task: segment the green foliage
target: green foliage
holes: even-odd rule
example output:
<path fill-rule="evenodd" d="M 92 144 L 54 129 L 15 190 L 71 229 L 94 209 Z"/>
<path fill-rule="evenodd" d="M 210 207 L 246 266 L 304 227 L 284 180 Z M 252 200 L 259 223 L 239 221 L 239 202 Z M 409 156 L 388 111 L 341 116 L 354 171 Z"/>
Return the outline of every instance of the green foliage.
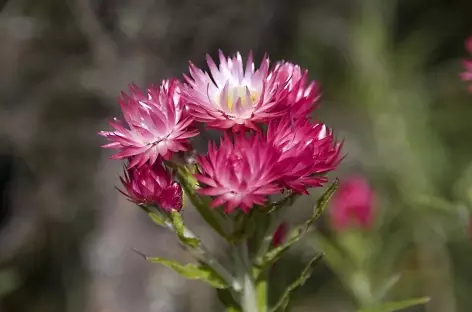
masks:
<path fill-rule="evenodd" d="M 306 266 L 299 277 L 291 284 L 287 288 L 281 297 L 270 311 L 273 312 L 282 312 L 286 311 L 289 303 L 292 292 L 298 288 L 304 285 L 304 284 L 310 277 L 312 273 L 314 266 L 321 260 L 323 255 L 321 254 L 314 257 Z"/>
<path fill-rule="evenodd" d="M 314 208 L 312 216 L 302 225 L 296 228 L 291 232 L 289 237 L 286 242 L 279 246 L 269 251 L 262 256 L 258 261 L 257 265 L 263 268 L 272 264 L 287 250 L 295 243 L 301 239 L 309 230 L 312 225 L 320 216 L 326 208 L 329 201 L 334 194 L 339 185 L 339 180 L 336 179 L 328 189 L 324 193 L 318 200 Z"/>
<path fill-rule="evenodd" d="M 190 247 L 191 248 L 196 248 L 198 247 L 200 243 L 199 239 L 192 237 L 188 237 L 185 232 L 185 229 L 183 221 L 180 212 L 173 210 L 170 214 L 170 218 L 172 226 L 176 233 L 180 242 L 186 246 Z"/>
<path fill-rule="evenodd" d="M 222 277 L 217 274 L 212 268 L 207 265 L 201 263 L 197 264 L 189 264 L 183 265 L 173 260 L 166 259 L 161 257 L 145 257 L 149 262 L 161 264 L 166 266 L 174 270 L 175 272 L 188 279 L 196 280 L 200 280 L 205 282 L 211 286 L 220 289 L 224 289 L 229 287 L 225 282 Z"/>
<path fill-rule="evenodd" d="M 179 178 L 180 183 L 183 189 L 185 194 L 190 200 L 206 223 L 212 227 L 217 233 L 224 237 L 228 237 L 222 226 L 224 220 L 220 216 L 217 211 L 210 208 L 210 200 L 206 197 L 201 196 L 197 193 L 198 183 L 193 174 L 196 169 L 192 170 L 186 167 L 180 166 L 176 172 Z"/>
<path fill-rule="evenodd" d="M 421 298 L 419 298 L 406 300 L 398 302 L 389 302 L 380 304 L 377 306 L 369 308 L 359 310 L 356 312 L 392 312 L 401 310 L 418 305 L 425 304 L 429 302 L 429 298 L 425 297 Z"/>

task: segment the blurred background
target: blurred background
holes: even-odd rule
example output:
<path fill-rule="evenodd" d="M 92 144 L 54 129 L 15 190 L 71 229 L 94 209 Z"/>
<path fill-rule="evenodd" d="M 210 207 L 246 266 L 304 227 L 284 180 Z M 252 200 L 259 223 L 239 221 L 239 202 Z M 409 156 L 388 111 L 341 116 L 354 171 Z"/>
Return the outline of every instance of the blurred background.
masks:
<path fill-rule="evenodd" d="M 115 99 L 130 81 L 145 86 L 169 76 L 179 76 L 187 70 L 188 59 L 203 67 L 205 53 L 215 55 L 219 47 L 226 53 L 254 51 L 259 58 L 267 51 L 272 60 L 287 59 L 309 69 L 311 78 L 320 82 L 323 93 L 321 108 L 314 112 L 314 119 L 326 121 L 345 142 L 347 157 L 335 175 L 344 180 L 355 174 L 367 178 L 376 194 L 374 227 L 353 240 L 332 231 L 327 218 L 319 224 L 324 236 L 303 240 L 272 271 L 274 297 L 295 275 L 294 269 L 302 266 L 323 240 L 324 248 L 353 249 L 369 262 L 368 268 L 344 254 L 342 263 L 331 257 L 317 267 L 311 279 L 292 299 L 292 311 L 354 311 L 364 281 L 374 289 L 385 288 L 384 300 L 404 299 L 426 295 L 431 297 L 431 303 L 408 311 L 447 312 L 472 312 L 472 246 L 469 219 L 472 202 L 472 95 L 459 77 L 463 59 L 468 57 L 463 41 L 472 33 L 472 0 L 334 0 L 328 1 L 290 0 L 40 0 L 2 0 L 0 4 L 0 312 L 137 312 L 222 311 L 211 289 L 198 282 L 189 282 L 163 267 L 148 263 L 132 251 L 132 247 L 152 256 L 164 256 L 190 262 L 172 235 L 154 226 L 146 215 L 125 200 L 115 189 L 122 164 L 108 159 L 111 153 L 98 147 L 105 142 L 95 134 L 108 127 L 107 120 L 120 113 Z M 185 217 L 216 252 L 222 248 L 190 208 Z M 291 225 L 309 215 L 314 197 L 299 200 L 286 217 Z"/>

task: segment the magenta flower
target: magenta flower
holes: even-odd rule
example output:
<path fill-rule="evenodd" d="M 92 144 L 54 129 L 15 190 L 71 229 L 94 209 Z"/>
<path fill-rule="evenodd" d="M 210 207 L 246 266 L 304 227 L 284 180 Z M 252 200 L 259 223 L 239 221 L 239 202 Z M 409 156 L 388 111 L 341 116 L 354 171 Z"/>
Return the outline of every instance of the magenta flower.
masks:
<path fill-rule="evenodd" d="M 125 159 L 129 157 L 133 157 L 129 167 L 141 166 L 148 162 L 153 165 L 160 156 L 168 160 L 174 152 L 188 150 L 188 139 L 199 133 L 191 127 L 194 118 L 187 114 L 179 93 L 180 86 L 178 80 L 164 81 L 160 87 L 150 86 L 145 93 L 137 85 L 130 85 L 130 96 L 123 92 L 119 101 L 127 127 L 120 121 L 116 119 L 110 123 L 115 131 L 102 131 L 98 133 L 112 142 L 103 146 L 107 148 L 119 149 L 118 153 L 112 156 L 112 159 Z"/>
<path fill-rule="evenodd" d="M 330 171 L 335 169 L 341 160 L 340 153 L 342 144 L 335 141 L 332 131 L 325 125 L 321 123 L 312 123 L 308 118 L 302 118 L 293 120 L 287 115 L 282 118 L 273 120 L 269 123 L 267 135 L 268 140 L 278 149 L 281 154 L 278 165 L 281 175 L 278 181 L 280 184 L 293 191 L 300 194 L 308 194 L 307 188 L 312 187 L 319 187 L 328 181 L 325 175 Z"/>
<path fill-rule="evenodd" d="M 317 107 L 316 103 L 320 96 L 320 92 L 318 84 L 314 81 L 311 81 L 307 86 L 308 76 L 308 70 L 303 70 L 297 65 L 289 62 L 281 61 L 276 64 L 274 70 L 278 74 L 272 76 L 273 79 L 277 79 L 279 85 L 284 85 L 289 94 L 281 101 L 283 106 L 287 107 L 292 118 L 306 117 L 309 114 Z"/>
<path fill-rule="evenodd" d="M 364 229 L 370 228 L 374 219 L 374 211 L 373 207 L 374 201 L 374 193 L 366 179 L 362 177 L 353 177 L 344 182 L 342 182 L 332 201 L 331 214 L 331 222 L 332 226 L 335 230 L 340 231 L 353 227 Z"/>
<path fill-rule="evenodd" d="M 178 182 L 173 181 L 169 172 L 159 162 L 155 162 L 152 166 L 146 163 L 139 167 L 125 168 L 124 175 L 120 179 L 125 189 L 122 193 L 131 201 L 137 204 L 154 205 L 165 211 L 175 210 L 180 211 L 182 207 L 182 189 Z"/>
<path fill-rule="evenodd" d="M 279 246 L 284 243 L 285 240 L 287 235 L 288 227 L 287 222 L 282 222 L 277 228 L 273 235 L 272 240 L 272 245 L 274 248 Z"/>
<path fill-rule="evenodd" d="M 218 147 L 213 143 L 209 142 L 207 155 L 198 157 L 197 162 L 201 169 L 201 173 L 195 176 L 203 185 L 198 191 L 202 194 L 216 197 L 210 206 L 215 207 L 225 204 L 225 212 L 230 213 L 239 207 L 246 213 L 255 205 L 263 205 L 266 201 L 268 195 L 279 193 L 281 189 L 275 182 L 279 176 L 277 170 L 278 151 L 262 137 L 258 135 L 249 137 L 242 135 L 234 135 L 233 140 L 225 133 Z"/>
<path fill-rule="evenodd" d="M 465 70 L 461 75 L 462 80 L 467 81 L 472 81 L 472 59 L 467 59 L 469 60 L 464 60 L 464 64 Z M 467 39 L 465 44 L 466 48 L 466 49 L 472 56 L 472 36 Z M 469 91 L 471 91 L 472 93 L 472 85 L 470 86 L 469 87 Z"/>
<path fill-rule="evenodd" d="M 205 123 L 210 127 L 222 129 L 233 128 L 233 132 L 245 127 L 257 130 L 256 123 L 264 122 L 283 113 L 281 109 L 281 100 L 286 96 L 288 91 L 283 88 L 278 79 L 273 78 L 277 75 L 277 71 L 269 71 L 269 59 L 264 56 L 260 68 L 255 70 L 252 53 L 250 52 L 244 69 L 243 61 L 239 52 L 233 58 L 226 58 L 223 53 L 219 50 L 219 68 L 208 54 L 207 61 L 211 75 L 201 70 L 191 63 L 189 71 L 191 77 L 184 75 L 187 85 L 183 94 L 191 113 L 195 116 L 197 120 Z"/>

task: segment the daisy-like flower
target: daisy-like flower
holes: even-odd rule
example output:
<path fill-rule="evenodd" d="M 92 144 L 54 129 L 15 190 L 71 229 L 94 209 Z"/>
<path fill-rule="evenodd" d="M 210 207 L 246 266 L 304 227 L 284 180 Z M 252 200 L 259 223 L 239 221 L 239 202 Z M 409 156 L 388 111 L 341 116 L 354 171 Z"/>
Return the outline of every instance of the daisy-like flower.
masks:
<path fill-rule="evenodd" d="M 167 211 L 175 210 L 180 211 L 182 207 L 182 189 L 179 183 L 175 182 L 168 171 L 164 168 L 160 162 L 156 162 L 152 165 L 146 163 L 139 167 L 125 168 L 124 175 L 120 179 L 124 187 L 124 191 L 120 190 L 129 200 L 137 204 L 156 205 L 162 210 Z"/>
<path fill-rule="evenodd" d="M 320 92 L 319 85 L 314 81 L 308 82 L 308 70 L 303 70 L 297 65 L 289 62 L 281 61 L 276 64 L 273 71 L 278 73 L 270 78 L 278 80 L 279 85 L 284 85 L 288 92 L 288 95 L 282 99 L 282 104 L 287 107 L 292 118 L 306 117 L 309 114 L 317 107 L 317 101 L 320 97 Z"/>
<path fill-rule="evenodd" d="M 187 85 L 183 93 L 186 103 L 197 120 L 205 123 L 210 127 L 222 129 L 232 128 L 234 132 L 244 128 L 257 129 L 256 123 L 264 122 L 283 113 L 281 101 L 287 94 L 288 90 L 284 89 L 279 80 L 272 77 L 277 75 L 277 71 L 269 71 L 269 58 L 264 57 L 259 68 L 255 70 L 252 53 L 250 52 L 244 69 L 242 57 L 238 51 L 235 57 L 226 58 L 223 53 L 219 50 L 219 68 L 208 54 L 207 62 L 211 75 L 201 70 L 191 63 L 189 70 L 190 76 L 184 75 Z"/>
<path fill-rule="evenodd" d="M 149 87 L 145 92 L 135 85 L 130 85 L 130 96 L 123 92 L 119 102 L 127 127 L 123 122 L 116 119 L 110 122 L 115 131 L 102 131 L 98 133 L 108 139 L 111 143 L 104 145 L 105 148 L 119 149 L 118 153 L 112 156 L 112 159 L 124 159 L 130 157 L 134 158 L 128 166 L 141 166 L 148 162 L 153 165 L 160 156 L 168 160 L 173 152 L 184 151 L 188 150 L 188 139 L 198 134 L 197 130 L 192 128 L 193 117 L 188 115 L 180 96 L 180 86 L 178 80 L 163 81 L 160 87 L 154 86 Z"/>
<path fill-rule="evenodd" d="M 464 60 L 464 66 L 465 70 L 461 75 L 462 80 L 467 81 L 472 81 L 472 59 L 466 59 L 468 60 Z M 466 49 L 472 56 L 472 36 L 467 39 L 465 44 L 466 48 Z M 469 91 L 471 91 L 472 93 L 472 85 L 469 86 Z"/>
<path fill-rule="evenodd" d="M 370 228 L 374 220 L 374 193 L 366 179 L 362 177 L 351 177 L 346 182 L 342 183 L 335 195 L 332 202 L 331 217 L 331 222 L 332 226 L 335 230 L 340 231 L 353 227 L 364 229 Z"/>
<path fill-rule="evenodd" d="M 312 123 L 309 119 L 305 118 L 294 120 L 288 115 L 279 119 L 271 121 L 268 126 L 267 139 L 278 149 L 281 154 L 278 165 L 281 175 L 278 182 L 287 188 L 301 194 L 308 194 L 307 187 L 318 187 L 327 182 L 325 174 L 336 168 L 340 161 L 340 157 L 341 143 L 336 143 L 332 131 L 325 125 L 321 123 Z"/>
<path fill-rule="evenodd" d="M 242 135 L 234 135 L 233 140 L 225 133 L 218 147 L 213 143 L 209 142 L 207 155 L 201 156 L 197 159 L 201 172 L 195 176 L 202 186 L 199 190 L 200 194 L 212 196 L 215 198 L 210 206 L 215 207 L 225 205 L 225 212 L 230 213 L 239 207 L 246 213 L 255 205 L 263 205 L 266 201 L 268 195 L 280 193 L 281 189 L 275 182 L 279 176 L 277 170 L 278 151 L 262 137 L 258 135 L 249 137 Z"/>

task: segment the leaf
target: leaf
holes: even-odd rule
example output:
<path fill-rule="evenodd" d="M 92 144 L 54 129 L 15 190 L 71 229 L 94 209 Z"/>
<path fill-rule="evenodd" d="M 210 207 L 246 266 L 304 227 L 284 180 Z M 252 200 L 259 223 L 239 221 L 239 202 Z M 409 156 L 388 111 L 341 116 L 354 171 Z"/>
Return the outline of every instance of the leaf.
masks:
<path fill-rule="evenodd" d="M 288 306 L 291 294 L 298 288 L 304 285 L 304 283 L 308 280 L 312 273 L 314 267 L 322 258 L 324 254 L 319 254 L 312 259 L 305 267 L 298 279 L 288 286 L 281 298 L 277 302 L 274 307 L 269 311 L 276 312 L 280 311 L 281 312 L 285 311 Z"/>
<path fill-rule="evenodd" d="M 268 210 L 267 211 L 266 213 L 271 213 L 278 210 L 283 207 L 292 205 L 295 200 L 299 195 L 295 193 L 290 193 L 282 199 L 269 205 L 270 206 L 264 208 Z"/>
<path fill-rule="evenodd" d="M 213 269 L 206 265 L 202 263 L 198 264 L 189 264 L 183 265 L 173 260 L 166 259 L 161 257 L 145 257 L 149 262 L 161 264 L 166 266 L 172 269 L 179 274 L 184 277 L 188 279 L 195 280 L 200 280 L 205 282 L 215 288 L 222 289 L 228 288 L 228 286 L 225 282 Z"/>
<path fill-rule="evenodd" d="M 172 210 L 170 214 L 170 217 L 172 225 L 177 235 L 180 242 L 185 245 L 189 247 L 194 248 L 198 247 L 200 243 L 199 239 L 185 235 L 185 229 L 182 218 L 180 212 L 176 211 L 177 210 Z"/>
<path fill-rule="evenodd" d="M 375 293 L 375 300 L 377 300 L 377 302 L 380 302 L 393 287 L 397 284 L 400 279 L 400 274 L 396 274 L 392 276 L 383 284 L 379 288 Z"/>
<path fill-rule="evenodd" d="M 153 222 L 159 226 L 165 226 L 166 224 L 166 219 L 167 217 L 157 212 L 152 211 L 151 208 L 148 207 L 143 205 L 139 205 L 139 206 L 142 210 L 146 212 Z"/>
<path fill-rule="evenodd" d="M 221 303 L 225 306 L 226 310 L 226 312 L 240 312 L 242 311 L 240 306 L 238 302 L 236 301 L 231 293 L 230 289 L 217 289 L 217 296 Z"/>
<path fill-rule="evenodd" d="M 377 306 L 372 307 L 358 310 L 357 312 L 392 312 L 408 308 L 414 306 L 428 303 L 430 299 L 427 297 L 421 297 L 423 298 L 418 298 L 406 300 L 398 302 L 389 302 L 380 304 Z"/>
<path fill-rule="evenodd" d="M 285 243 L 269 251 L 262 256 L 258 261 L 258 266 L 264 267 L 273 263 L 287 250 L 296 242 L 302 238 L 309 230 L 311 226 L 319 217 L 325 209 L 329 201 L 334 194 L 339 185 L 339 181 L 337 178 L 332 184 L 318 200 L 316 205 L 315 205 L 313 213 L 310 219 L 306 221 L 303 225 L 299 226 L 292 231 L 289 237 Z"/>
<path fill-rule="evenodd" d="M 196 191 L 198 186 L 198 182 L 193 175 L 191 171 L 187 168 L 182 166 L 177 168 L 177 174 L 179 178 L 180 183 L 184 191 L 185 195 L 189 198 L 191 202 L 195 207 L 201 216 L 217 233 L 226 238 L 226 234 L 221 225 L 221 223 L 215 211 L 211 210 L 210 205 L 210 199 L 200 196 Z"/>

